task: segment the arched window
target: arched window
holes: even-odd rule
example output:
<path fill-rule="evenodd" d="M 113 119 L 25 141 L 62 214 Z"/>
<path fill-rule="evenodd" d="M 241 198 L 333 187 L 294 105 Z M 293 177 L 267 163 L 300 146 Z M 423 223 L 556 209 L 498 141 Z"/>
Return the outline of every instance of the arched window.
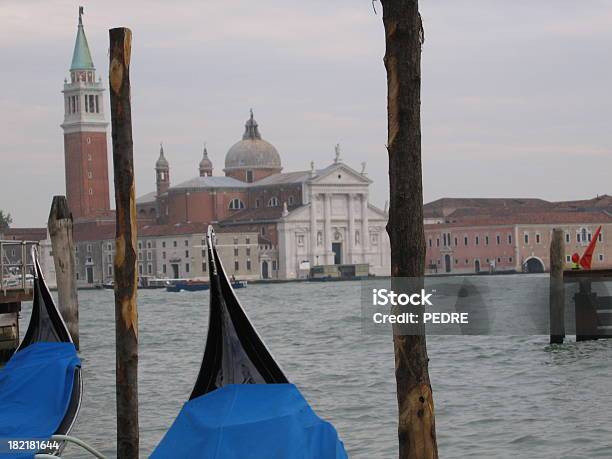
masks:
<path fill-rule="evenodd" d="M 269 199 L 268 203 L 268 207 L 275 207 L 279 206 L 279 201 L 277 197 L 273 197 Z"/>
<path fill-rule="evenodd" d="M 587 232 L 586 228 L 582 228 L 581 231 L 581 241 L 584 242 L 582 243 L 587 242 Z"/>
<path fill-rule="evenodd" d="M 238 198 L 235 198 L 231 200 L 229 204 L 229 209 L 232 210 L 244 209 L 245 207 L 244 203 Z"/>

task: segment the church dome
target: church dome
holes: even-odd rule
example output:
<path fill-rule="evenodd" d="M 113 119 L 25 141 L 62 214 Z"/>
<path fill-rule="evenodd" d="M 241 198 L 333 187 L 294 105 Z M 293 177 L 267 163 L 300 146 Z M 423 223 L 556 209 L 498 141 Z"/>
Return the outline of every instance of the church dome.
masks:
<path fill-rule="evenodd" d="M 252 109 L 251 114 L 245 126 L 245 131 L 242 140 L 233 145 L 229 150 L 225 159 L 225 171 L 229 171 L 239 169 L 277 169 L 282 170 L 280 155 L 274 146 L 268 142 L 262 139 L 258 129 L 258 123 L 254 120 Z"/>

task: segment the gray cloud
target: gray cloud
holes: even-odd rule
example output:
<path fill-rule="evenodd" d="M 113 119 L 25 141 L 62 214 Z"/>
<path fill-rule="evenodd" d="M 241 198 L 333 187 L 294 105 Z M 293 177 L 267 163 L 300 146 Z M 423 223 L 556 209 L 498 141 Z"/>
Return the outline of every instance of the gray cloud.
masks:
<path fill-rule="evenodd" d="M 285 170 L 307 169 L 311 159 L 321 167 L 333 159 L 333 144 L 342 143 L 344 160 L 355 167 L 367 160 L 373 202 L 381 207 L 388 193 L 386 148 L 386 78 L 383 65 L 384 39 L 380 4 L 376 17 L 369 1 L 233 1 L 125 2 L 85 2 L 85 27 L 99 75 L 107 79 L 108 28 L 125 24 L 134 31 L 132 74 L 135 151 L 138 194 L 152 191 L 158 144 L 163 140 L 174 184 L 195 175 L 204 140 L 219 175 L 226 151 L 241 135 L 249 107 L 253 107 L 264 138 L 275 144 L 282 156 Z M 551 199 L 579 198 L 609 192 L 612 165 L 610 120 L 612 68 L 612 7 L 607 1 L 420 0 L 427 35 L 423 55 L 423 140 L 425 196 L 428 200 L 443 196 L 535 196 Z M 3 128 L 0 138 L 0 207 L 13 213 L 17 225 L 41 225 L 45 222 L 52 194 L 64 193 L 61 86 L 69 65 L 76 31 L 77 3 L 66 1 L 5 1 L 0 4 L 0 52 L 2 56 L 0 122 Z"/>

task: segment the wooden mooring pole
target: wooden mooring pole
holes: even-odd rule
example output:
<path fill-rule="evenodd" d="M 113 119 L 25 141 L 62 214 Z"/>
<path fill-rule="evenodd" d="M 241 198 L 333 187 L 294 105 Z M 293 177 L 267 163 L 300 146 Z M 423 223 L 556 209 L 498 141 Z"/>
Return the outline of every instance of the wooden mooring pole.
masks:
<path fill-rule="evenodd" d="M 550 297 L 549 301 L 550 305 L 550 344 L 562 344 L 565 337 L 565 324 L 564 320 L 565 308 L 565 295 L 563 274 L 564 264 L 564 254 L 565 250 L 563 237 L 564 231 L 559 228 L 554 228 L 552 234 L 550 249 Z"/>
<path fill-rule="evenodd" d="M 77 350 L 79 349 L 79 311 L 76 280 L 75 248 L 73 238 L 73 219 L 65 196 L 53 196 L 48 222 L 48 229 L 51 240 L 58 293 L 58 307 L 65 321 Z"/>
<path fill-rule="evenodd" d="M 114 28 L 109 31 L 110 43 L 110 64 L 109 71 L 115 192 L 116 208 L 116 249 L 114 265 L 115 314 L 116 318 L 116 392 L 117 414 L 117 457 L 124 459 L 137 459 L 139 455 L 138 390 L 138 331 L 137 294 L 137 224 L 136 219 L 131 112 L 130 80 L 129 76 L 132 34 L 128 28 Z"/>

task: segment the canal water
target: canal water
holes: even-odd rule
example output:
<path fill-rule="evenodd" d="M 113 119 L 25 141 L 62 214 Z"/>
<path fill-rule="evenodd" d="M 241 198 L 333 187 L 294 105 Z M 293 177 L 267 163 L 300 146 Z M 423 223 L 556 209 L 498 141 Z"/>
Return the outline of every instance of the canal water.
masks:
<path fill-rule="evenodd" d="M 428 340 L 440 458 L 612 458 L 612 339 L 549 347 L 546 336 L 430 336 Z M 392 337 L 362 334 L 359 282 L 332 283 L 296 283 L 250 286 L 237 292 L 252 321 L 289 378 L 298 386 L 318 414 L 335 424 L 351 458 L 397 458 L 395 391 Z M 139 375 L 141 446 L 142 457 L 147 457 L 167 430 L 190 393 L 198 371 L 207 330 L 208 292 L 168 293 L 162 290 L 139 290 L 140 346 L 140 371 Z M 115 457 L 114 303 L 112 290 L 80 291 L 81 349 L 85 384 L 83 404 L 74 433 L 111 457 Z M 525 276 L 503 276 L 503 285 L 509 291 L 506 306 L 512 302 L 512 283 L 525 281 Z M 65 451 L 66 457 L 84 457 L 71 446 Z M 26 304 L 23 312 L 22 331 L 29 318 L 30 306 Z"/>

